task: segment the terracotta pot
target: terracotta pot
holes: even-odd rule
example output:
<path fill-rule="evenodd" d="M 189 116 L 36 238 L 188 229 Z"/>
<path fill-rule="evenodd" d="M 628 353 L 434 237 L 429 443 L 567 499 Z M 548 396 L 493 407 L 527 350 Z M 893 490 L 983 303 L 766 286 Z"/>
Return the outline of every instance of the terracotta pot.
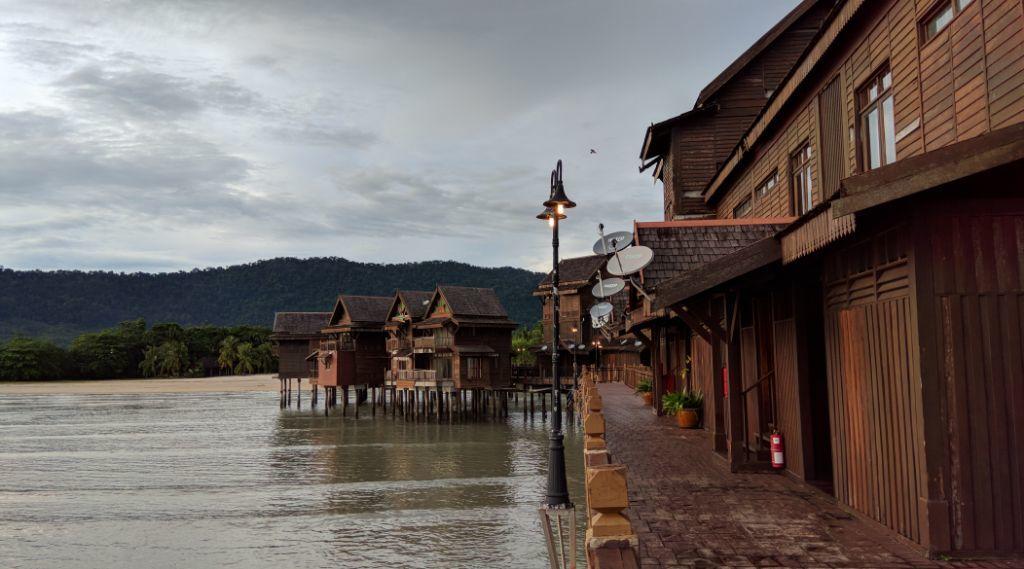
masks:
<path fill-rule="evenodd" d="M 692 429 L 697 427 L 699 423 L 699 415 L 697 409 L 684 409 L 677 411 L 676 416 L 678 427 L 685 429 Z"/>
<path fill-rule="evenodd" d="M 643 401 L 645 406 L 652 406 L 653 404 L 653 393 L 649 392 L 644 392 L 646 393 L 642 393 L 642 395 Z"/>

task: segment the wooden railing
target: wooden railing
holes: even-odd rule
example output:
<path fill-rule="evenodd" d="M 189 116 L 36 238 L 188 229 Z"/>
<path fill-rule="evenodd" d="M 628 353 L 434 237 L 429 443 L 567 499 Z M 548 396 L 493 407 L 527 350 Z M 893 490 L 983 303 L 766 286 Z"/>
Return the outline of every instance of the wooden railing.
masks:
<path fill-rule="evenodd" d="M 600 383 L 613 382 L 620 382 L 634 389 L 641 380 L 653 381 L 653 374 L 650 367 L 642 365 L 635 365 L 613 366 L 600 366 L 596 371 L 596 381 Z"/>
<path fill-rule="evenodd" d="M 419 337 L 415 337 L 413 340 L 413 347 L 419 349 L 434 349 L 435 345 L 433 336 L 423 336 Z"/>
<path fill-rule="evenodd" d="M 390 352 L 406 349 L 410 349 L 411 345 L 409 338 L 405 337 L 392 337 L 387 339 L 386 344 L 386 349 Z"/>
<path fill-rule="evenodd" d="M 399 370 L 395 372 L 393 377 L 398 380 L 407 381 L 434 381 L 437 375 L 436 370 Z"/>

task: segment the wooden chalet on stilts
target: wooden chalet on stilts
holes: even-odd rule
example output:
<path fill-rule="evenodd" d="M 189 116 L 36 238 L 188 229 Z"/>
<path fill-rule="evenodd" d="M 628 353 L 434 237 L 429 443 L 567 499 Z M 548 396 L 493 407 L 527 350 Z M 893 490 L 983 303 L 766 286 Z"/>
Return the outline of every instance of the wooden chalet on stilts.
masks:
<path fill-rule="evenodd" d="M 308 379 L 312 389 L 316 385 L 317 371 L 316 360 L 309 357 L 318 350 L 322 337 L 321 330 L 328 322 L 331 313 L 323 312 L 276 312 L 270 337 L 275 354 L 278 359 L 278 377 L 281 383 L 282 404 L 290 402 L 292 389 L 291 381 L 295 380 L 301 390 L 301 379 Z"/>
<path fill-rule="evenodd" d="M 387 334 L 386 347 L 390 357 L 390 365 L 385 379 L 388 384 L 393 385 L 394 380 L 413 381 L 417 379 L 433 379 L 430 355 L 425 353 L 417 354 L 413 351 L 414 325 L 423 320 L 426 315 L 433 293 L 429 291 L 397 291 L 390 307 L 384 328 Z"/>
<path fill-rule="evenodd" d="M 365 397 L 368 389 L 382 386 L 390 361 L 386 347 L 384 325 L 392 301 L 391 297 L 344 295 L 339 295 L 327 326 L 322 329 L 325 338 L 321 342 L 318 357 L 318 383 L 328 391 L 328 400 L 331 405 L 336 400 L 337 388 L 342 388 L 343 409 L 347 406 L 349 389 L 355 391 L 358 397 Z"/>
<path fill-rule="evenodd" d="M 834 495 L 838 503 L 939 555 L 1019 555 L 1024 552 L 1024 181 L 1024 6 L 1019 0 L 804 1 L 702 92 L 694 110 L 648 128 L 640 156 L 664 184 L 666 221 L 636 224 L 636 241 L 655 248 L 655 262 L 671 264 L 664 272 L 652 263 L 641 279 L 652 300 L 634 297 L 627 329 L 645 337 L 655 349 L 652 361 L 658 393 L 681 387 L 671 374 L 687 354 L 691 359 L 689 380 L 705 392 L 704 428 L 712 433 L 715 448 L 735 470 L 757 469 L 768 460 L 767 436 L 776 431 L 785 437 L 785 471 Z M 736 107 L 732 94 L 742 91 L 744 103 Z"/>

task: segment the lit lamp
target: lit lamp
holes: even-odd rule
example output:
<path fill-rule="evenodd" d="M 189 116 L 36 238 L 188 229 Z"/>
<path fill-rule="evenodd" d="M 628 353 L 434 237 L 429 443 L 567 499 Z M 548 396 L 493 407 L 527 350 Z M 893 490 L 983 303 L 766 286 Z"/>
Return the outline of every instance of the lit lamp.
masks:
<path fill-rule="evenodd" d="M 536 218 L 547 221 L 552 230 L 553 267 L 552 274 L 552 341 L 551 345 L 553 414 L 549 448 L 549 466 L 545 502 L 540 511 L 552 569 L 575 568 L 576 545 L 575 516 L 574 506 L 569 499 L 566 476 L 564 441 L 562 429 L 561 381 L 559 365 L 560 328 L 559 315 L 559 221 L 566 218 L 565 211 L 577 205 L 566 196 L 562 179 L 562 163 L 560 159 L 551 174 L 549 198 L 543 204 L 545 208 Z"/>

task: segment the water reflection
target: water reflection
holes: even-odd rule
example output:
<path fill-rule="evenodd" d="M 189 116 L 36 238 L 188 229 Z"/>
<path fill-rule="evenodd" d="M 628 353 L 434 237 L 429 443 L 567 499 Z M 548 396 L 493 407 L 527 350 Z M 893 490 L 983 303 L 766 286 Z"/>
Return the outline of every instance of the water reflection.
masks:
<path fill-rule="evenodd" d="M 532 420 L 515 411 L 502 422 L 467 424 L 408 423 L 388 416 L 326 417 L 309 411 L 279 410 L 274 393 L 186 394 L 146 396 L 0 396 L 0 567 L 201 567 L 242 565 L 249 567 L 543 567 L 546 560 L 536 508 L 543 498 L 547 455 L 547 423 L 537 414 Z M 566 436 L 569 481 L 574 500 L 582 506 L 580 434 L 571 430 Z"/>

